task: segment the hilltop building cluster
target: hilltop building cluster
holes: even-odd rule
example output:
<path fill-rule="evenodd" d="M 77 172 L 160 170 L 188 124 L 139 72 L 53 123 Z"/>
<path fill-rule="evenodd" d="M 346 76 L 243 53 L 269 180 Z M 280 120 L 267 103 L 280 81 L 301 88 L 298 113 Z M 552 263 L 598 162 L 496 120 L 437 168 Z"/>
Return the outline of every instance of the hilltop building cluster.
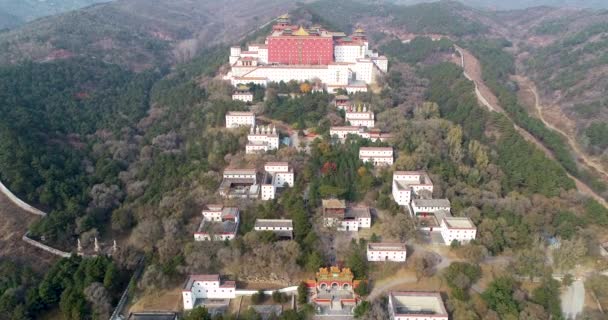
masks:
<path fill-rule="evenodd" d="M 332 126 L 330 129 L 330 136 L 337 138 L 343 143 L 349 135 L 355 135 L 365 139 L 369 139 L 373 141 L 380 141 L 385 142 L 393 136 L 389 133 L 382 132 L 380 129 L 374 128 L 375 124 L 375 115 L 367 105 L 353 105 L 348 96 L 340 95 L 335 97 L 333 104 L 339 109 L 345 111 L 345 126 Z"/>
<path fill-rule="evenodd" d="M 363 206 L 351 206 L 347 207 L 345 200 L 331 199 L 322 199 L 323 220 L 326 227 L 334 227 L 339 231 L 357 231 L 361 228 L 371 228 L 371 212 L 369 207 Z"/>
<path fill-rule="evenodd" d="M 343 89 L 350 93 L 355 92 L 366 92 L 369 84 L 375 83 L 377 76 L 388 71 L 388 60 L 369 48 L 369 43 L 364 30 L 360 28 L 356 29 L 350 37 L 341 32 L 332 32 L 324 29 L 319 26 L 308 28 L 291 24 L 289 15 L 284 15 L 278 18 L 270 33 L 263 44 L 249 44 L 246 51 L 238 46 L 231 47 L 229 61 L 231 68 L 225 78 L 235 85 L 252 83 L 265 86 L 270 82 L 307 81 L 320 81 L 328 92 L 332 93 L 339 89 Z"/>
<path fill-rule="evenodd" d="M 427 173 L 422 171 L 396 171 L 393 175 L 392 195 L 395 201 L 400 205 L 407 207 L 411 215 L 418 220 L 421 226 L 420 230 L 431 232 L 435 231 L 439 232 L 445 245 L 450 245 L 453 241 L 457 241 L 461 243 L 466 243 L 476 238 L 476 226 L 469 217 L 453 217 L 451 213 L 451 205 L 448 199 L 432 199 L 433 187 L 433 183 Z"/>

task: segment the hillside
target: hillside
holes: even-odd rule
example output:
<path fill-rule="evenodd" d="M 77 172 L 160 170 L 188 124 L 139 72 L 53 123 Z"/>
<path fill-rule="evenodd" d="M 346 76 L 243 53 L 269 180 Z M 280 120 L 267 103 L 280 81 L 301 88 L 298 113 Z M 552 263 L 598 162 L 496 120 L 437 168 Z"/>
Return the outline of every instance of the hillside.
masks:
<path fill-rule="evenodd" d="M 51 1 L 29 0 L 22 0 L 18 1 L 8 0 L 0 0 L 0 12 L 4 12 L 16 18 L 21 23 L 25 23 L 41 17 L 48 16 L 82 8 L 97 3 L 113 1 L 111 0 L 55 0 Z"/>
<path fill-rule="evenodd" d="M 536 0 L 532 1 L 528 0 L 511 0 L 507 1 L 501 0 L 460 0 L 458 1 L 468 6 L 476 7 L 481 9 L 500 10 L 506 10 L 523 9 L 531 7 L 540 6 L 562 7 L 581 8 L 586 8 L 603 9 L 608 8 L 608 2 L 601 0 Z M 396 3 L 409 5 L 424 2 L 434 2 L 431 0 L 391 0 Z"/>
<path fill-rule="evenodd" d="M 130 0 L 99 4 L 76 11 L 39 19 L 20 28 L 0 34 L 0 64 L 13 64 L 24 60 L 49 61 L 74 56 L 86 56 L 121 65 L 136 71 L 189 59 L 199 50 L 223 42 L 231 42 L 237 40 L 249 31 L 281 13 L 288 11 L 295 2 L 278 0 L 266 1 L 259 0 L 201 1 L 188 0 L 162 1 Z M 232 7 L 247 14 L 234 14 Z"/>
<path fill-rule="evenodd" d="M 497 15 L 496 21 L 500 21 L 510 31 L 503 35 L 513 42 L 515 46 L 509 50 L 516 55 L 516 65 L 518 73 L 535 82 L 540 98 L 540 115 L 553 126 L 558 127 L 565 135 L 573 137 L 577 145 L 585 152 L 594 157 L 596 162 L 603 163 L 604 168 L 608 167 L 608 105 L 604 93 L 608 84 L 608 57 L 606 53 L 608 46 L 608 12 L 598 12 L 567 9 L 536 8 L 517 13 L 502 13 Z"/>

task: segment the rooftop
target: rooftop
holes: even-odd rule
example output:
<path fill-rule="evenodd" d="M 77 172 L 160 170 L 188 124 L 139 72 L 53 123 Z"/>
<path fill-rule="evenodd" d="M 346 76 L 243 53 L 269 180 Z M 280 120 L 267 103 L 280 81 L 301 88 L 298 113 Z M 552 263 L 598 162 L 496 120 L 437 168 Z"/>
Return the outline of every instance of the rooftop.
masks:
<path fill-rule="evenodd" d="M 349 219 L 364 218 L 371 218 L 371 214 L 370 209 L 369 207 L 350 207 L 346 209 L 346 211 L 344 217 L 346 219 L 351 218 Z"/>
<path fill-rule="evenodd" d="M 262 227 L 271 227 L 275 228 L 278 227 L 289 228 L 293 228 L 293 225 L 292 220 L 288 219 L 257 219 L 255 222 L 255 228 Z"/>
<path fill-rule="evenodd" d="M 224 171 L 224 175 L 227 174 L 254 174 L 256 173 L 256 169 L 254 168 L 226 168 Z"/>
<path fill-rule="evenodd" d="M 392 301 L 392 305 L 395 316 L 412 316 L 416 315 L 427 316 L 448 316 L 447 312 L 440 294 L 437 292 L 391 292 L 389 297 Z"/>
<path fill-rule="evenodd" d="M 367 248 L 369 252 L 369 250 L 376 251 L 406 251 L 406 244 L 402 243 L 368 243 L 368 247 Z"/>
<path fill-rule="evenodd" d="M 183 289 L 190 290 L 192 286 L 195 281 L 199 281 L 212 282 L 210 281 L 219 282 L 220 278 L 219 274 L 214 274 L 212 275 L 190 275 L 187 280 L 183 288 Z"/>
<path fill-rule="evenodd" d="M 448 228 L 453 229 L 474 229 L 476 228 L 474 224 L 469 217 L 453 217 L 445 216 L 443 219 L 448 227 Z"/>
<path fill-rule="evenodd" d="M 323 208 L 333 208 L 344 209 L 346 208 L 346 204 L 345 200 L 333 199 L 324 199 L 323 198 L 322 203 Z"/>
<path fill-rule="evenodd" d="M 199 226 L 197 233 L 200 234 L 235 234 L 237 231 L 238 225 L 236 222 L 229 220 L 220 222 L 208 221 L 203 220 Z"/>
<path fill-rule="evenodd" d="M 393 151 L 392 147 L 360 147 L 360 151 Z"/>
<path fill-rule="evenodd" d="M 253 112 L 235 111 L 230 111 L 225 115 L 230 116 L 249 116 L 253 117 L 254 115 L 254 113 Z"/>
<path fill-rule="evenodd" d="M 144 311 L 142 312 L 138 312 L 130 313 L 128 320 L 173 320 L 177 319 L 177 313 L 175 312 L 161 311 Z"/>
<path fill-rule="evenodd" d="M 413 205 L 419 207 L 450 207 L 450 201 L 447 199 L 413 199 Z"/>

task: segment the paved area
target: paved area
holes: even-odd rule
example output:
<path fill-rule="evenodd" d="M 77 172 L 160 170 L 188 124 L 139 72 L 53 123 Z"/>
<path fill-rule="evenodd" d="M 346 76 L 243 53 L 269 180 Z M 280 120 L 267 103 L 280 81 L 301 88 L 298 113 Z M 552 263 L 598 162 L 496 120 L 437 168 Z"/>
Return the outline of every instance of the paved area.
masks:
<path fill-rule="evenodd" d="M 585 297 L 585 293 L 584 282 L 581 280 L 575 280 L 573 284 L 564 291 L 561 296 L 562 304 L 562 311 L 566 319 L 575 319 L 577 315 L 581 314 L 583 310 Z"/>

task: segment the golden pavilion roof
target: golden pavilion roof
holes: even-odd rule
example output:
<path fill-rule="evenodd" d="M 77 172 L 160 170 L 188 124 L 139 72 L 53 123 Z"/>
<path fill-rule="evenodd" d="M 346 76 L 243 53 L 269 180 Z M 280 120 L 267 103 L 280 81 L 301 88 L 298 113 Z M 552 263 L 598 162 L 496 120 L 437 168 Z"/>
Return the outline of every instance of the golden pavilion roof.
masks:
<path fill-rule="evenodd" d="M 308 36 L 309 34 L 301 25 L 300 27 L 297 31 L 293 32 L 293 35 L 300 36 Z"/>

